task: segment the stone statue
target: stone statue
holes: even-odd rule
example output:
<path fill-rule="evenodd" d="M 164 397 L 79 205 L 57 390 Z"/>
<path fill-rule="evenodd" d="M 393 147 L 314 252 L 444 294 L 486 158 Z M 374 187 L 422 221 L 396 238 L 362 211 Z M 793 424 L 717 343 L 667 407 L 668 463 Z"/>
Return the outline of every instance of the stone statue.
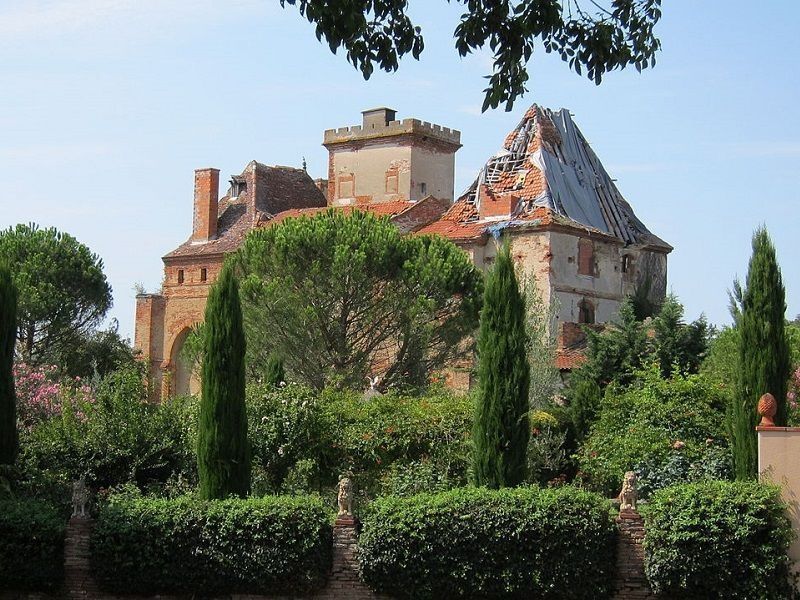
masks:
<path fill-rule="evenodd" d="M 636 477 L 635 473 L 632 471 L 625 472 L 622 488 L 618 498 L 620 502 L 620 511 L 630 510 L 635 511 L 637 502 Z"/>
<path fill-rule="evenodd" d="M 73 509 L 72 516 L 86 518 L 86 505 L 89 499 L 89 492 L 85 484 L 85 476 L 82 476 L 80 480 L 73 482 L 72 501 L 72 505 Z"/>
<path fill-rule="evenodd" d="M 381 378 L 380 376 L 370 377 L 368 375 L 367 380 L 369 383 L 369 387 L 364 393 L 364 399 L 368 400 L 374 397 L 382 395 L 377 387 L 380 382 Z"/>
<path fill-rule="evenodd" d="M 347 476 L 343 476 L 339 482 L 338 493 L 338 517 L 352 517 L 353 511 L 353 489 L 352 480 Z"/>

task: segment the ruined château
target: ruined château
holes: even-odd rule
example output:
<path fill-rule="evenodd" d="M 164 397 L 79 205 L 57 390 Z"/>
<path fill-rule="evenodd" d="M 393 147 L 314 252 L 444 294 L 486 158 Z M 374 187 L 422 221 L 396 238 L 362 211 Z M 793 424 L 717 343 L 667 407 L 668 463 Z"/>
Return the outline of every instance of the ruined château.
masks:
<path fill-rule="evenodd" d="M 455 154 L 460 147 L 460 132 L 414 119 L 395 120 L 395 110 L 381 108 L 364 111 L 362 125 L 324 131 L 323 144 L 329 152 L 328 178 L 313 180 L 304 169 L 249 163 L 240 175 L 231 176 L 227 193 L 219 198 L 219 170 L 202 168 L 195 172 L 193 230 L 189 239 L 164 257 L 164 282 L 160 293 L 137 295 L 135 346 L 148 361 L 157 396 L 198 391 L 197 383 L 179 356 L 190 327 L 202 320 L 209 287 L 217 275 L 226 254 L 236 250 L 250 229 L 271 225 L 289 217 L 313 214 L 330 207 L 346 211 L 360 209 L 387 216 L 403 233 L 443 235 L 463 249 L 480 269 L 488 269 L 495 259 L 501 233 L 510 240 L 512 252 L 524 278 L 535 282 L 545 305 L 552 307 L 559 341 L 558 368 L 569 369 L 580 359 L 581 325 L 611 321 L 624 297 L 637 292 L 658 303 L 666 293 L 667 256 L 673 248 L 648 230 L 636 216 L 565 109 L 554 111 L 534 105 L 526 112 L 519 125 L 507 135 L 500 150 L 490 157 L 471 186 L 460 197 L 454 198 Z M 450 377 L 456 387 L 469 386 L 469 368 Z"/>

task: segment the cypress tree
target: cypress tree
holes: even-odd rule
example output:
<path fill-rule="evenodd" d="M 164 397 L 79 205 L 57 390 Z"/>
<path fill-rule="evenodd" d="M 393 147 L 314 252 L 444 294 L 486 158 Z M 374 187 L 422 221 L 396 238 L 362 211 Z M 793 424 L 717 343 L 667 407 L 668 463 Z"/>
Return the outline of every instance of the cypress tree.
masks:
<path fill-rule="evenodd" d="M 17 319 L 17 292 L 9 270 L 4 266 L 0 264 L 0 464 L 13 464 L 16 458 L 18 443 L 16 424 L 16 401 L 13 371 L 14 348 L 16 339 Z"/>
<path fill-rule="evenodd" d="M 246 496 L 250 489 L 250 449 L 247 436 L 247 418 L 245 402 L 245 375 L 244 366 L 245 342 L 237 281 L 231 268 L 225 265 L 209 294 L 205 314 L 205 349 L 202 366 L 202 392 L 198 430 L 197 458 L 201 497 L 207 499 L 220 499 L 231 495 Z"/>
<path fill-rule="evenodd" d="M 730 431 L 732 440 L 735 474 L 737 479 L 751 479 L 757 475 L 757 439 L 755 428 L 758 422 L 757 404 L 761 395 L 769 391 L 779 403 L 775 423 L 781 427 L 787 422 L 786 392 L 790 371 L 790 356 L 785 327 L 785 291 L 773 244 L 765 228 L 761 227 L 754 233 L 752 243 L 753 252 L 749 265 L 745 289 L 742 295 L 742 306 L 738 324 L 741 336 L 736 391 L 731 411 Z"/>
<path fill-rule="evenodd" d="M 279 387 L 283 381 L 285 383 L 285 372 L 283 359 L 278 353 L 272 353 L 269 357 L 266 367 L 266 383 L 273 387 Z"/>
<path fill-rule="evenodd" d="M 528 416 L 529 370 L 526 354 L 525 303 L 519 288 L 508 244 L 504 244 L 494 267 L 487 277 L 477 345 L 479 362 L 478 370 L 479 388 L 473 431 L 474 452 L 473 459 L 473 478 L 476 485 L 494 488 L 515 486 L 524 482 L 526 474 L 526 456 L 530 433 Z"/>

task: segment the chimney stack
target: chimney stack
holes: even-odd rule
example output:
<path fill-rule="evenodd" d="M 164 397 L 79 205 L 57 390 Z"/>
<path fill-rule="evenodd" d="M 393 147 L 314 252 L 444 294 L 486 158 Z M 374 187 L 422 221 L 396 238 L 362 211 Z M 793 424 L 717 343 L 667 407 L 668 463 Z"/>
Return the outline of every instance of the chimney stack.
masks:
<path fill-rule="evenodd" d="M 217 232 L 219 186 L 219 170 L 211 168 L 195 169 L 194 200 L 194 211 L 192 241 L 199 242 L 206 242 L 216 237 Z"/>

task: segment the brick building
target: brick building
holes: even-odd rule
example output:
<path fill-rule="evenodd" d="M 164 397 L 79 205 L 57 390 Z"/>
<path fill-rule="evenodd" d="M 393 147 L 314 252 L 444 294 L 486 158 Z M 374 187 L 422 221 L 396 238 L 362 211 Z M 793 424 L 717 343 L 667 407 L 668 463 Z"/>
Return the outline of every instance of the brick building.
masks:
<path fill-rule="evenodd" d="M 202 320 L 208 288 L 217 275 L 225 255 L 237 249 L 248 231 L 294 216 L 315 214 L 329 206 L 346 211 L 361 209 L 388 216 L 402 232 L 444 235 L 465 250 L 479 268 L 486 269 L 494 262 L 501 236 L 511 239 L 512 252 L 525 278 L 534 280 L 546 305 L 553 305 L 559 339 L 558 368 L 569 369 L 580 359 L 581 324 L 603 323 L 613 318 L 624 296 L 643 289 L 655 302 L 665 297 L 668 254 L 673 249 L 639 222 L 565 109 L 553 111 L 533 105 L 517 127 L 507 135 L 500 151 L 491 157 L 467 191 L 453 201 L 455 152 L 460 148 L 460 132 L 414 119 L 395 120 L 395 111 L 384 107 L 363 112 L 362 125 L 325 131 L 323 144 L 329 151 L 328 178 L 314 180 L 302 169 L 266 166 L 252 161 L 241 174 L 231 177 L 228 193 L 219 199 L 219 172 L 213 168 L 195 171 L 193 231 L 188 241 L 163 257 L 165 272 L 161 293 L 137 295 L 135 345 L 148 360 L 156 396 L 198 391 L 197 383 L 179 356 L 190 327 Z M 452 382 L 462 388 L 469 384 L 467 372 Z"/>

